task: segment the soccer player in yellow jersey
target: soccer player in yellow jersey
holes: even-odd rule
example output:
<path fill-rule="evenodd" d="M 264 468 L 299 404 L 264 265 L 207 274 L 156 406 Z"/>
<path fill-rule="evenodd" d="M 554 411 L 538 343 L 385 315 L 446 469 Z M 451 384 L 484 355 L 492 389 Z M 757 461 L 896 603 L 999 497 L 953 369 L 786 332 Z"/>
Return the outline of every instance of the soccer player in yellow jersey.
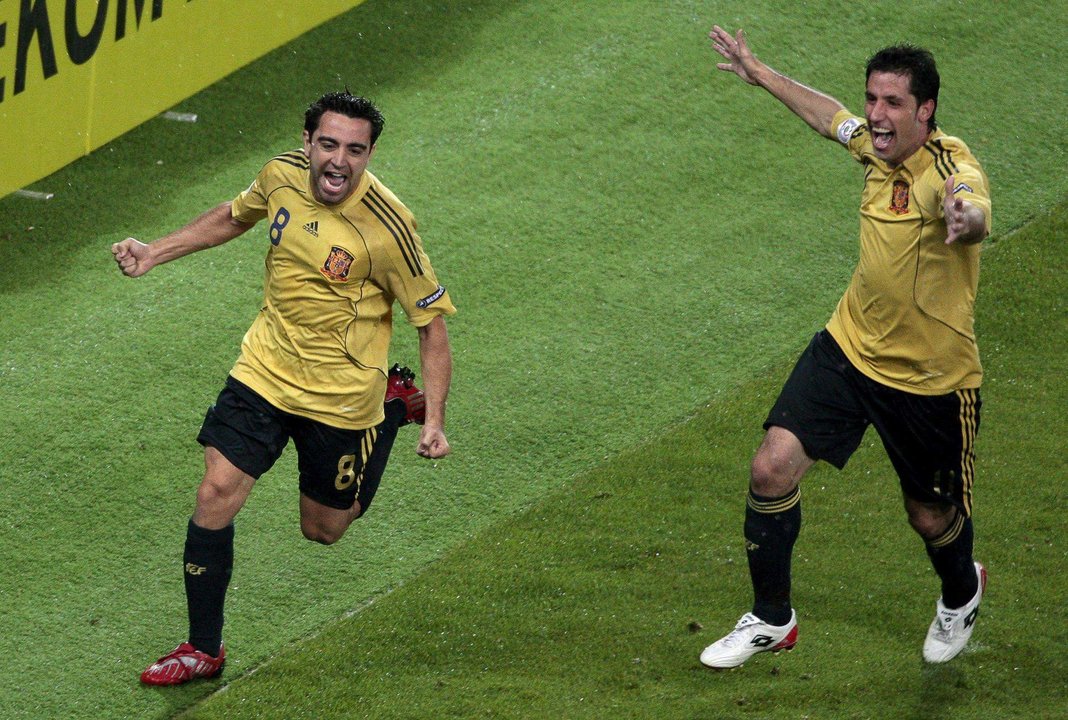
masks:
<path fill-rule="evenodd" d="M 367 169 L 385 120 L 369 100 L 345 92 L 324 95 L 306 110 L 302 149 L 273 157 L 239 197 L 209 210 L 185 226 L 147 245 L 129 237 L 111 248 L 122 273 L 135 278 L 165 262 L 231 241 L 265 218 L 269 222 L 263 307 L 242 341 L 241 352 L 215 404 L 209 409 L 198 438 L 205 448 L 205 472 L 188 527 L 183 561 L 189 618 L 189 640 L 145 669 L 141 681 L 154 685 L 173 685 L 220 674 L 226 657 L 222 643 L 223 604 L 233 565 L 233 521 L 258 478 L 274 464 L 291 438 L 298 454 L 301 531 L 310 540 L 331 545 L 367 510 L 378 488 L 398 427 L 411 421 L 423 424 L 415 451 L 426 458 L 441 458 L 451 451 L 444 432 L 446 399 L 451 379 L 451 354 L 444 317 L 456 310 L 437 278 L 424 251 L 412 213 Z M 395 301 L 418 332 L 423 392 L 418 389 L 408 368 L 386 368 Z"/>
<path fill-rule="evenodd" d="M 972 324 L 979 266 L 979 244 L 990 231 L 990 203 L 987 177 L 965 143 L 938 130 L 935 119 L 940 79 L 931 53 L 907 44 L 879 50 L 868 62 L 864 117 L 852 115 L 837 100 L 778 73 L 753 56 L 742 31 L 732 34 L 715 25 L 710 33 L 714 49 L 727 60 L 717 67 L 766 90 L 824 137 L 840 142 L 864 168 L 860 210 L 860 258 L 850 283 L 825 329 L 817 334 L 801 356 L 764 424 L 766 434 L 752 461 L 744 530 L 755 603 L 730 633 L 704 650 L 700 661 L 713 668 L 737 667 L 758 652 L 791 649 L 797 641 L 797 618 L 790 599 L 790 559 L 801 521 L 799 480 L 818 459 L 842 469 L 870 424 L 876 429 L 898 475 L 909 522 L 923 540 L 942 587 L 922 655 L 931 663 L 948 662 L 964 648 L 971 634 L 986 582 L 986 570 L 972 558 L 973 534 L 971 508 L 975 438 L 979 424 L 981 368 Z"/>

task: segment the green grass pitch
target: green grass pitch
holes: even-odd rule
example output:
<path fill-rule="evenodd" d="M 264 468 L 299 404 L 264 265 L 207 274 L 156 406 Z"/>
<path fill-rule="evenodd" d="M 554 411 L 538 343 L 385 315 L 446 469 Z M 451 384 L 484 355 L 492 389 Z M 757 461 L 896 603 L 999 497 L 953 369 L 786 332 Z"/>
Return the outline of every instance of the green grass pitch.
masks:
<path fill-rule="evenodd" d="M 1060 718 L 1067 703 L 1064 521 L 1068 390 L 1064 351 L 1068 221 L 1064 74 L 1057 61 L 1065 4 L 963 3 L 742 5 L 696 0 L 593 2 L 478 0 L 449 3 L 371 0 L 182 103 L 198 123 L 150 122 L 33 187 L 57 194 L 51 202 L 0 199 L 0 481 L 0 716 L 7 718 L 817 718 Z M 740 530 L 748 460 L 760 438 L 760 422 L 796 356 L 832 310 L 855 264 L 859 167 L 766 95 L 717 70 L 705 36 L 712 23 L 747 29 L 754 51 L 773 66 L 860 109 L 864 59 L 880 46 L 908 38 L 935 51 L 943 79 L 938 121 L 983 159 L 994 190 L 995 236 L 985 245 L 977 324 L 986 373 L 976 484 L 977 555 L 991 570 L 989 593 L 970 651 L 947 667 L 923 667 L 919 649 L 938 591 L 922 547 L 906 523 L 892 471 L 873 435 L 841 474 L 821 465 L 804 482 L 805 518 L 794 566 L 801 635 L 797 650 L 718 674 L 699 667 L 699 650 L 730 627 L 751 602 Z M 139 687 L 137 674 L 185 633 L 180 546 L 203 465 L 195 434 L 260 303 L 265 229 L 132 280 L 119 276 L 107 247 L 128 234 L 150 240 L 245 188 L 267 157 L 298 146 L 303 107 L 319 93 L 346 85 L 377 100 L 388 120 L 371 168 L 414 210 L 431 257 L 461 311 L 449 324 L 457 363 L 448 424 L 454 455 L 432 464 L 414 456 L 415 431 L 402 431 L 376 504 L 336 547 L 319 548 L 299 536 L 293 451 L 259 482 L 237 524 L 236 566 L 227 606 L 228 667 L 222 679 L 164 691 Z M 400 326 L 392 359 L 416 363 L 415 333 Z"/>

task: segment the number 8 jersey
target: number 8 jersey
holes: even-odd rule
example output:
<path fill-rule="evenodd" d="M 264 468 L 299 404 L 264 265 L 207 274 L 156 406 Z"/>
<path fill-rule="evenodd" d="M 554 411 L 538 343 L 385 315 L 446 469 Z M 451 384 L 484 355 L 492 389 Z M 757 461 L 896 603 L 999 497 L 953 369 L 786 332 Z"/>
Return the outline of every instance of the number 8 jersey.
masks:
<path fill-rule="evenodd" d="M 339 205 L 320 205 L 311 193 L 308 158 L 299 150 L 276 156 L 264 166 L 251 186 L 232 202 L 232 217 L 250 224 L 269 217 L 271 245 L 266 256 L 264 303 L 255 321 L 242 340 L 241 353 L 230 374 L 282 410 L 341 428 L 362 429 L 382 422 L 394 301 L 398 301 L 410 324 L 420 328 L 438 316 L 456 312 L 447 291 L 439 283 L 421 244 L 411 212 L 376 178 L 366 170 L 352 195 Z"/>

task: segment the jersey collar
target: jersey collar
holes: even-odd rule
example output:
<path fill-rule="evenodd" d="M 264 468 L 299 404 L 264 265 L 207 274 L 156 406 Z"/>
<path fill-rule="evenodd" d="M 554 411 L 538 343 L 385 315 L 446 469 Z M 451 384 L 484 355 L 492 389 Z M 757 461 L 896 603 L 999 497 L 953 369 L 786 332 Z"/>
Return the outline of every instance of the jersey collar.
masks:
<path fill-rule="evenodd" d="M 903 162 L 900 164 L 899 169 L 904 168 L 914 177 L 918 176 L 929 167 L 934 161 L 938 150 L 936 149 L 932 152 L 933 142 L 937 141 L 946 136 L 940 129 L 937 128 L 931 132 L 923 145 Z"/>

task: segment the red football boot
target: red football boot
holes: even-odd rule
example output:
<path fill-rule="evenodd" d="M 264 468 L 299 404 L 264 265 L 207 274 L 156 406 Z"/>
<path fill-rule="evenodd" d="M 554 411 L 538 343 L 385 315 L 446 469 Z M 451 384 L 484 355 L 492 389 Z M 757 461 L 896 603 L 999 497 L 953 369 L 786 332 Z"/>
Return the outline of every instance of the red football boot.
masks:
<path fill-rule="evenodd" d="M 167 655 L 162 657 L 146 669 L 140 676 L 141 683 L 157 686 L 166 686 L 182 684 L 198 678 L 214 678 L 222 672 L 225 662 L 225 649 L 220 645 L 219 656 L 215 657 L 194 649 L 190 643 L 184 642 Z"/>
<path fill-rule="evenodd" d="M 425 420 L 425 397 L 423 393 L 414 383 L 414 373 L 408 368 L 395 364 L 389 371 L 385 400 L 385 404 L 395 400 L 401 400 L 405 406 L 405 416 L 401 424 L 402 426 L 410 423 L 423 424 Z"/>

